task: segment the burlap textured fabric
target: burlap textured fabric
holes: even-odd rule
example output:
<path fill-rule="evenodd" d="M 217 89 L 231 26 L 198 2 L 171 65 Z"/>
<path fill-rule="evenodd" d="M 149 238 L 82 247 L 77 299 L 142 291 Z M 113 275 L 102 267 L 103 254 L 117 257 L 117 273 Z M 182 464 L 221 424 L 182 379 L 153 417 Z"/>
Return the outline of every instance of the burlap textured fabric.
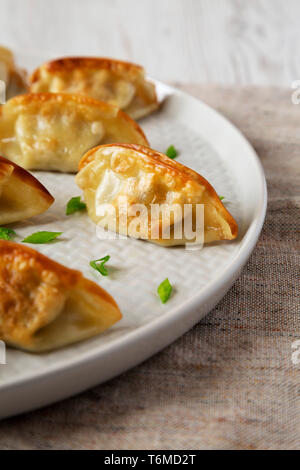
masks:
<path fill-rule="evenodd" d="M 300 448 L 300 365 L 292 362 L 293 342 L 300 339 L 299 273 L 300 223 L 300 107 L 291 103 L 291 91 L 272 88 L 224 88 L 208 86 L 191 86 L 184 88 L 225 114 L 248 138 L 259 154 L 266 173 L 269 194 L 267 215 L 262 234 L 255 250 L 241 276 L 227 295 L 209 315 L 181 339 L 142 365 L 105 384 L 74 398 L 48 408 L 0 423 L 0 448 L 67 449 L 291 449 Z"/>

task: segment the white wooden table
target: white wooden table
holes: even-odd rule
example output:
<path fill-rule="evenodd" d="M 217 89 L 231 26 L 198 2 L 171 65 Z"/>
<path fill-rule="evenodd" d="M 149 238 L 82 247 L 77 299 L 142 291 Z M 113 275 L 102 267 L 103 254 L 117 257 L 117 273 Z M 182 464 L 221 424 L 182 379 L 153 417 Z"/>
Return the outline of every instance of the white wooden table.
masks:
<path fill-rule="evenodd" d="M 300 30 L 299 26 L 300 0 L 107 0 L 0 0 L 0 42 L 15 49 L 41 53 L 47 59 L 53 56 L 71 54 L 83 54 L 115 57 L 143 64 L 149 75 L 164 81 L 191 83 L 212 82 L 226 84 L 271 84 L 290 87 L 292 81 L 300 78 Z"/>

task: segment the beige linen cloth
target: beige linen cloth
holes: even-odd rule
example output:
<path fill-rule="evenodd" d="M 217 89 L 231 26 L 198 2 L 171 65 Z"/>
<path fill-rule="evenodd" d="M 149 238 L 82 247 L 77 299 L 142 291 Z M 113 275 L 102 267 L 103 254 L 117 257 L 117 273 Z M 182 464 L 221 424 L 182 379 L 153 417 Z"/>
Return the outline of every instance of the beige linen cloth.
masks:
<path fill-rule="evenodd" d="M 0 449 L 69 449 L 277 449 L 300 449 L 300 354 L 298 364 L 292 361 L 292 343 L 300 338 L 299 274 L 300 206 L 300 106 L 291 103 L 291 90 L 252 88 L 225 88 L 206 86 L 190 86 L 185 89 L 221 111 L 246 135 L 258 153 L 266 173 L 269 195 L 266 222 L 255 250 L 242 274 L 228 294 L 207 317 L 175 343 L 143 364 L 115 379 L 79 396 L 36 412 L 0 422 Z"/>

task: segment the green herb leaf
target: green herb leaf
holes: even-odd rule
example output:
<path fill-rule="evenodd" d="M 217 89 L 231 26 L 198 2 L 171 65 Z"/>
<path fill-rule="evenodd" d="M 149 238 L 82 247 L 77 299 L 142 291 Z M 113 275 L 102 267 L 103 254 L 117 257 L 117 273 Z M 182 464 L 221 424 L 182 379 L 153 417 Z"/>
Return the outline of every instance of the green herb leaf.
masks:
<path fill-rule="evenodd" d="M 6 240 L 10 240 L 16 235 L 15 231 L 9 228 L 5 227 L 0 227 L 0 239 Z"/>
<path fill-rule="evenodd" d="M 171 147 L 170 145 L 166 151 L 166 155 L 170 158 L 173 159 L 177 157 L 178 153 L 174 146 L 172 144 Z"/>
<path fill-rule="evenodd" d="M 71 198 L 67 204 L 66 209 L 66 215 L 70 215 L 78 211 L 81 211 L 86 209 L 86 204 L 80 200 L 82 198 L 79 196 L 77 197 L 75 197 Z"/>
<path fill-rule="evenodd" d="M 162 302 L 162 303 L 166 303 L 167 301 L 170 297 L 172 290 L 172 286 L 169 281 L 167 277 L 159 286 L 157 290 L 157 292 Z"/>
<path fill-rule="evenodd" d="M 54 232 L 44 231 L 40 231 L 32 234 L 27 237 L 22 241 L 23 243 L 42 244 L 47 243 L 55 239 L 60 236 L 63 232 Z"/>
<path fill-rule="evenodd" d="M 90 266 L 104 276 L 107 276 L 108 274 L 107 268 L 103 265 L 110 260 L 110 256 L 108 255 L 104 257 L 97 260 L 90 261 Z"/>
<path fill-rule="evenodd" d="M 226 197 L 223 196 L 219 196 L 219 198 L 221 201 Z"/>

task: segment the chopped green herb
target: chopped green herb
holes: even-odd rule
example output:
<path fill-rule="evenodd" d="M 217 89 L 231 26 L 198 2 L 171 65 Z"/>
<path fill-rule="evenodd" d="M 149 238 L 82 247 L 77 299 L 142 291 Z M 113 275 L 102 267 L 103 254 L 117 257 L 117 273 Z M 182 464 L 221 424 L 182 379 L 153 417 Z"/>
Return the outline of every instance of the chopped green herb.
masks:
<path fill-rule="evenodd" d="M 107 276 L 108 274 L 107 268 L 103 265 L 110 260 L 110 256 L 108 255 L 104 257 L 97 260 L 90 261 L 90 266 L 104 276 Z"/>
<path fill-rule="evenodd" d="M 166 303 L 167 301 L 170 297 L 172 290 L 172 286 L 169 281 L 167 277 L 159 286 L 157 290 L 157 292 L 162 302 L 162 303 Z"/>
<path fill-rule="evenodd" d="M 6 240 L 10 240 L 16 235 L 15 231 L 9 228 L 4 227 L 0 227 L 0 239 Z"/>
<path fill-rule="evenodd" d="M 63 232 L 54 232 L 44 231 L 40 231 L 32 234 L 27 237 L 22 241 L 23 243 L 42 244 L 47 243 L 55 239 L 60 236 Z"/>
<path fill-rule="evenodd" d="M 170 158 L 173 159 L 177 157 L 178 153 L 174 146 L 172 144 L 171 147 L 170 145 L 166 151 L 166 155 Z"/>
<path fill-rule="evenodd" d="M 219 198 L 221 201 L 226 197 L 223 196 L 219 196 Z"/>
<path fill-rule="evenodd" d="M 86 204 L 80 200 L 82 198 L 79 196 L 77 197 L 75 197 L 71 198 L 67 204 L 66 209 L 66 215 L 70 215 L 78 211 L 81 211 L 86 209 Z"/>

